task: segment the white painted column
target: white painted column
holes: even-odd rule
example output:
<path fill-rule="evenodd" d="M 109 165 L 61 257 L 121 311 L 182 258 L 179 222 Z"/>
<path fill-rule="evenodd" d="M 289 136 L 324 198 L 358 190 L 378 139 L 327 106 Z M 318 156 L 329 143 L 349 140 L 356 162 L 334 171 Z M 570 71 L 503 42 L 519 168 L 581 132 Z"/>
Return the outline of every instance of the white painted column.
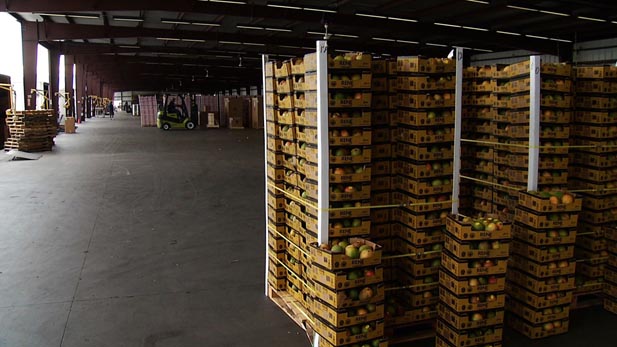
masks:
<path fill-rule="evenodd" d="M 264 120 L 264 164 L 265 186 L 265 289 L 265 295 L 268 296 L 269 282 L 268 284 L 269 264 L 269 257 L 268 253 L 269 247 L 268 239 L 269 235 L 269 209 L 268 196 L 269 198 L 268 189 L 268 164 L 267 157 L 268 159 L 267 134 L 267 109 L 265 97 L 266 93 L 266 67 L 268 60 L 268 55 L 262 55 L 262 79 L 263 77 L 262 85 L 263 89 L 262 98 L 262 102 L 264 110 L 263 114 Z"/>
<path fill-rule="evenodd" d="M 452 214 L 458 214 L 459 210 L 460 186 L 461 153 L 461 139 L 462 117 L 462 105 L 463 83 L 463 63 L 464 49 L 457 47 L 455 60 L 456 64 L 455 97 L 455 115 L 454 138 L 453 176 L 452 182 L 453 186 L 452 195 Z"/>
<path fill-rule="evenodd" d="M 529 138 L 529 146 L 528 183 L 527 187 L 528 191 L 532 191 L 537 190 L 538 186 L 539 167 L 540 125 L 541 83 L 541 57 L 537 55 L 530 58 L 530 115 L 529 119 L 530 123 Z"/>

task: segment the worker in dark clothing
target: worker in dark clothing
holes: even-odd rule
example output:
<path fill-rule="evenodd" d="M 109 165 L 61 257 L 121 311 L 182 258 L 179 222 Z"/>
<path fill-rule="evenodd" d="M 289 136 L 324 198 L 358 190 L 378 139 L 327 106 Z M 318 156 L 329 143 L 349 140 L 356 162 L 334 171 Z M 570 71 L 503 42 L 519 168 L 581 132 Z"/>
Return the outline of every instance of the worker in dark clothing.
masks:
<path fill-rule="evenodd" d="M 114 117 L 114 109 L 113 102 L 110 102 L 108 105 L 109 112 L 110 116 L 110 119 L 113 119 Z"/>
<path fill-rule="evenodd" d="M 178 110 L 175 103 L 175 99 L 173 99 L 169 102 L 167 112 L 170 114 L 178 114 Z"/>

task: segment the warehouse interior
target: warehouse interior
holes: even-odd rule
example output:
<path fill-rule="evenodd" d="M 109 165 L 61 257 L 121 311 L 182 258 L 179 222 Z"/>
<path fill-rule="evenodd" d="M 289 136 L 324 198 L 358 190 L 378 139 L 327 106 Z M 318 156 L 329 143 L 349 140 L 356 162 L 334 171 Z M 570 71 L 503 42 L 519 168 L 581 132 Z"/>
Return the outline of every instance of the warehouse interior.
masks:
<path fill-rule="evenodd" d="M 427 1 L 205 0 L 59 1 L 23 0 L 0 2 L 0 12 L 7 12 L 21 27 L 22 78 L 0 69 L 0 106 L 9 111 L 0 118 L 0 140 L 8 154 L 0 159 L 3 250 L 0 254 L 0 283 L 4 300 L 0 306 L 0 346 L 342 346 L 346 347 L 425 346 L 453 347 L 474 346 L 612 346 L 617 336 L 617 267 L 617 232 L 590 236 L 589 230 L 616 230 L 617 200 L 613 147 L 617 138 L 612 117 L 617 109 L 617 4 L 610 1 L 449 0 Z M 417 285 L 418 275 L 399 283 L 396 270 L 383 274 L 386 299 L 359 300 L 371 313 L 364 318 L 352 308 L 337 306 L 315 292 L 326 280 L 310 277 L 311 267 L 335 274 L 362 266 L 390 269 L 397 260 L 413 257 L 396 248 L 396 239 L 372 235 L 378 225 L 404 225 L 390 213 L 387 220 L 377 212 L 437 204 L 394 199 L 403 174 L 396 172 L 397 135 L 406 134 L 409 145 L 424 128 L 384 117 L 412 110 L 434 117 L 427 109 L 398 104 L 412 88 L 396 93 L 386 85 L 392 76 L 400 89 L 400 78 L 445 78 L 447 87 L 436 87 L 449 99 L 433 109 L 458 115 L 487 108 L 471 104 L 506 82 L 492 77 L 528 63 L 512 81 L 530 78 L 527 85 L 501 99 L 509 107 L 523 96 L 534 98 L 534 56 L 542 63 L 542 78 L 566 82 L 551 89 L 551 97 L 574 97 L 566 109 L 586 115 L 585 121 L 557 121 L 551 131 L 560 141 L 533 144 L 528 114 L 523 145 L 507 141 L 512 153 L 530 153 L 530 163 L 513 167 L 497 161 L 498 146 L 465 164 L 466 148 L 491 144 L 503 134 L 514 137 L 518 123 L 493 125 L 496 119 L 478 117 L 482 122 L 452 121 L 445 138 L 463 148 L 459 199 L 444 198 L 439 206 L 468 205 L 480 212 L 498 204 L 494 189 L 474 206 L 478 184 L 513 189 L 517 182 L 487 179 L 485 174 L 465 176 L 466 165 L 490 165 L 490 171 L 522 172 L 533 166 L 532 154 L 556 153 L 566 160 L 563 176 L 546 169 L 517 181 L 522 188 L 554 181 L 560 199 L 572 189 L 579 210 L 560 202 L 552 212 L 578 214 L 577 242 L 554 251 L 544 243 L 540 249 L 552 260 L 577 261 L 576 272 L 567 276 L 574 299 L 543 318 L 541 307 L 512 294 L 507 285 L 498 292 L 508 303 L 484 308 L 477 323 L 468 307 L 455 302 L 443 310 L 435 302 L 443 300 L 441 276 Z M 338 212 L 300 181 L 289 191 L 290 177 L 300 176 L 299 165 L 288 166 L 289 156 L 314 163 L 316 172 L 325 161 L 323 152 L 312 162 L 307 151 L 328 146 L 328 122 L 300 123 L 301 110 L 324 110 L 320 100 L 346 88 L 355 101 L 372 92 L 373 103 L 355 108 L 352 103 L 323 102 L 331 112 L 361 111 L 370 121 L 330 122 L 330 126 L 364 134 L 363 148 L 374 147 L 368 162 L 373 171 L 371 196 L 347 209 L 367 208 L 361 223 L 371 220 L 372 259 L 337 269 L 318 262 L 314 254 L 337 258 L 321 216 Z M 402 303 L 406 295 L 388 301 L 388 292 L 413 290 L 435 285 L 420 315 Z M 520 258 L 522 250 L 512 247 L 516 264 L 503 279 L 519 284 L 509 273 L 537 275 L 528 264 L 558 264 Z M 168 132 L 161 114 L 173 98 L 184 117 Z M 524 224 L 512 209 L 497 215 L 517 239 Z M 326 190 L 315 172 L 315 192 L 332 198 L 358 188 L 339 185 L 345 191 Z M 424 75 L 399 62 L 418 56 L 420 65 L 441 69 Z M 585 98 L 605 97 L 608 107 L 578 106 L 575 95 Z M 440 200 L 453 174 L 451 170 L 433 188 Z M 581 263 L 585 271 L 603 271 L 597 282 L 580 280 Z M 30 131 L 44 131 L 45 141 L 19 142 Z M 385 81 L 385 105 L 377 105 L 379 77 Z M 282 81 L 306 82 L 306 89 L 282 89 Z M 498 323 L 482 316 L 488 310 L 506 313 Z M 375 178 L 378 163 L 389 162 L 393 170 Z M 36 160 L 20 160 L 15 150 L 42 155 Z M 317 211 L 295 229 L 296 217 L 313 209 Z M 332 81 L 335 70 L 353 80 L 347 84 Z M 41 122 L 31 130 L 14 130 L 28 124 L 28 116 Z M 587 83 L 605 85 L 604 93 L 586 90 Z M 605 135 L 594 137 L 576 130 L 577 125 Z M 581 71 L 603 71 L 605 79 L 586 76 Z M 307 128 L 315 132 L 315 143 L 300 135 Z M 602 207 L 602 214 L 587 210 L 589 200 Z M 519 109 L 533 110 L 534 102 L 525 99 Z M 600 253 L 601 265 L 582 258 Z M 453 70 L 458 52 L 465 70 Z M 537 110 L 560 110 L 557 101 L 553 106 L 540 105 Z M 345 143 L 330 138 L 330 145 L 345 150 Z M 446 297 L 469 297 L 445 288 Z M 582 170 L 571 169 L 592 153 Z M 594 168 L 596 156 L 611 163 Z M 413 258 L 438 252 L 414 250 Z M 303 206 L 298 214 L 288 212 L 294 203 Z M 389 149 L 386 158 L 375 155 L 384 146 Z M 350 293 L 329 286 L 329 294 Z M 298 232 L 302 228 L 301 246 L 294 245 Z M 39 65 L 48 64 L 43 82 Z M 316 78 L 315 89 L 309 88 L 309 76 Z M 551 242 L 567 244 L 562 234 Z M 350 237 L 367 234 L 355 231 L 355 219 Z M 447 217 L 439 216 L 445 234 Z M 369 87 L 356 87 L 355 81 L 367 82 Z M 465 140 L 476 129 L 481 136 Z M 581 239 L 584 253 L 575 253 Z M 341 257 L 349 260 L 345 243 Z M 313 217 L 316 233 L 307 226 Z M 327 42 L 327 54 L 318 50 Z M 41 62 L 42 48 L 49 56 Z M 587 223 L 598 215 L 605 219 Z"/>

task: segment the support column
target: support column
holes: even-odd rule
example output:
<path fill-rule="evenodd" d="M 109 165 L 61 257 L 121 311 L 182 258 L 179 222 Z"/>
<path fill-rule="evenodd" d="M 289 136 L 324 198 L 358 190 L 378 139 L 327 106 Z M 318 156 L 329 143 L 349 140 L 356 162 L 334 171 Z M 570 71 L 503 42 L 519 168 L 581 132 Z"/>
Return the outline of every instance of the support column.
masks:
<path fill-rule="evenodd" d="M 59 90 L 59 74 L 60 52 L 53 50 L 49 50 L 49 55 L 50 69 L 49 67 L 50 75 L 50 84 L 49 97 L 52 105 L 51 106 L 54 111 L 54 114 L 59 115 L 60 105 L 60 100 L 62 100 L 57 93 Z"/>
<path fill-rule="evenodd" d="M 83 64 L 77 62 L 76 67 L 76 88 L 75 92 L 76 102 L 76 115 L 79 122 L 85 121 L 85 97 L 84 99 L 85 91 L 85 73 Z"/>
<path fill-rule="evenodd" d="M 24 93 L 25 109 L 30 110 L 36 109 L 36 105 L 35 96 L 30 93 L 31 90 L 36 88 L 37 76 L 37 59 L 38 41 L 37 22 L 22 22 L 22 42 L 23 64 L 24 88 Z"/>
<path fill-rule="evenodd" d="M 66 96 L 67 100 L 70 100 L 71 107 L 67 110 L 67 117 L 75 117 L 75 91 L 73 87 L 73 81 L 74 73 L 73 75 L 74 56 L 70 55 L 65 55 L 65 93 L 69 93 Z"/>

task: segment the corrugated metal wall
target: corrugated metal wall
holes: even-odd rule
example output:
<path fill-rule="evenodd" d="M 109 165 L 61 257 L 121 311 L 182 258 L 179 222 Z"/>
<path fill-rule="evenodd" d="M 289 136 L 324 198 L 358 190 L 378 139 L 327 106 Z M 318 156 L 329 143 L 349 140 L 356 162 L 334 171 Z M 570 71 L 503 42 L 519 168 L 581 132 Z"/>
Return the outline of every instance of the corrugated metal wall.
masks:
<path fill-rule="evenodd" d="M 493 53 L 479 54 L 471 56 L 471 66 L 481 66 L 499 64 L 512 64 L 520 62 L 525 60 L 529 60 L 529 56 L 534 54 L 534 52 L 523 50 L 515 50 L 511 51 L 499 52 Z M 541 55 L 542 62 L 559 62 L 559 57 L 552 55 Z"/>
<path fill-rule="evenodd" d="M 608 64 L 612 65 L 617 63 L 617 38 L 615 39 L 609 39 L 593 41 L 583 42 L 575 44 L 573 54 L 574 58 L 574 62 L 582 65 L 589 64 Z"/>

